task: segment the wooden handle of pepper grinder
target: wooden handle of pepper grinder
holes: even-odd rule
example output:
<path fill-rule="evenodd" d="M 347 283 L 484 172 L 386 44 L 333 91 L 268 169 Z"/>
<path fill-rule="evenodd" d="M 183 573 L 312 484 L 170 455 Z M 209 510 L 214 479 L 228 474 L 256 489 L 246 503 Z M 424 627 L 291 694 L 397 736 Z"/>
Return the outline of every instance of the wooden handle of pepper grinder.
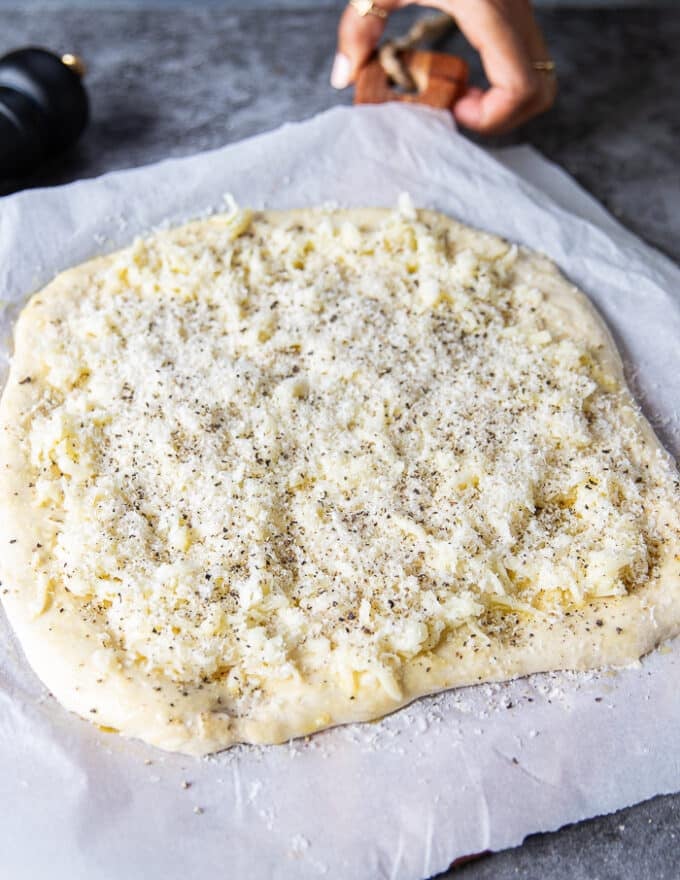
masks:
<path fill-rule="evenodd" d="M 468 67 L 465 61 L 458 57 L 443 53 L 415 50 L 409 50 L 400 54 L 400 59 L 407 68 L 417 87 L 417 92 L 413 93 L 400 92 L 393 87 L 377 56 L 372 58 L 360 71 L 357 78 L 354 100 L 354 104 L 373 104 L 396 101 L 423 104 L 441 109 L 450 108 L 466 91 L 468 76 Z"/>

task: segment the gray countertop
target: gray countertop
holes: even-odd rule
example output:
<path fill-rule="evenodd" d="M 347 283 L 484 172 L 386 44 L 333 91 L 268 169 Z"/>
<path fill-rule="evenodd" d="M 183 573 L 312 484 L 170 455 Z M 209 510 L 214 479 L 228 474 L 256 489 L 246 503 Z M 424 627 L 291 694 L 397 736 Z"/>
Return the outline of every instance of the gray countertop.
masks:
<path fill-rule="evenodd" d="M 280 11 L 188 8 L 107 11 L 47 5 L 38 13 L 32 4 L 0 0 L 0 53 L 29 43 L 82 54 L 90 66 L 87 81 L 94 111 L 91 126 L 76 150 L 31 179 L 27 185 L 50 185 L 214 147 L 311 115 L 337 103 L 350 103 L 351 94 L 334 92 L 327 83 L 334 46 L 335 13 L 329 9 Z M 528 141 L 571 173 L 628 227 L 678 261 L 680 254 L 680 6 L 673 9 L 607 10 L 544 9 L 539 15 L 560 73 L 561 93 L 553 112 L 496 144 Z M 655 799 L 619 813 L 528 839 L 522 847 L 468 863 L 447 875 L 467 880 L 550 877 L 554 880 L 676 880 L 680 875 L 680 794 Z M 448 47 L 469 58 L 476 77 L 480 71 L 471 52 L 458 37 Z M 409 11 L 394 19 L 400 31 L 414 15 Z"/>

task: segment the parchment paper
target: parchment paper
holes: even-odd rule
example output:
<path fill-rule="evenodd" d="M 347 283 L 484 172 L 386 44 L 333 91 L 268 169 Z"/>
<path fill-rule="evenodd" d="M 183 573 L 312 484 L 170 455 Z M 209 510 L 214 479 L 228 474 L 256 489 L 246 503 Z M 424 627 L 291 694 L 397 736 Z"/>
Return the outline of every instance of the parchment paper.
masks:
<path fill-rule="evenodd" d="M 61 709 L 36 680 L 2 616 L 0 632 L 0 875 L 15 880 L 200 878 L 382 878 L 418 880 L 444 870 L 456 856 L 516 845 L 529 833 L 547 830 L 680 788 L 680 701 L 677 697 L 680 651 L 678 639 L 626 671 L 535 676 L 508 684 L 465 689 L 425 699 L 376 724 L 346 726 L 274 748 L 239 747 L 205 761 L 170 755 L 101 731 Z M 394 205 L 401 191 L 408 191 L 418 206 L 435 208 L 549 254 L 597 304 L 621 345 L 636 393 L 670 451 L 680 454 L 680 269 L 625 231 L 562 173 L 526 149 L 500 155 L 506 166 L 457 135 L 445 113 L 395 105 L 330 111 L 315 119 L 213 152 L 49 190 L 24 192 L 0 201 L 0 292 L 5 332 L 25 298 L 63 268 L 130 242 L 136 234 L 220 209 L 228 191 L 243 205 L 283 208 L 333 202 L 339 206 Z"/>

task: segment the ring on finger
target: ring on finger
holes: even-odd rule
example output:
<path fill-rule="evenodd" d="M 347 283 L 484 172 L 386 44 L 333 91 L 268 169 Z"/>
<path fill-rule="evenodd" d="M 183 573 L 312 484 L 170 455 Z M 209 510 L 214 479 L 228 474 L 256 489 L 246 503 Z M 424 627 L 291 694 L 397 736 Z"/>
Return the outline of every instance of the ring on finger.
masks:
<path fill-rule="evenodd" d="M 539 72 L 554 76 L 556 73 L 556 65 L 554 61 L 550 59 L 543 60 L 532 61 L 531 65 L 533 69 Z"/>
<path fill-rule="evenodd" d="M 377 6 L 373 0 L 349 0 L 349 5 L 356 11 L 359 16 L 363 17 L 370 15 L 383 19 L 387 19 L 389 14 L 388 11 L 381 7 Z"/>

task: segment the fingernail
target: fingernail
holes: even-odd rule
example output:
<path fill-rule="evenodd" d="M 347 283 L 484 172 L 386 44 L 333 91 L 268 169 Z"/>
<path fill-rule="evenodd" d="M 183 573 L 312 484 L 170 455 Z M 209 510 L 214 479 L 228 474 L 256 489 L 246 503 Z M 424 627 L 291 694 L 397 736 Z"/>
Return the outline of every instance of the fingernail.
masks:
<path fill-rule="evenodd" d="M 341 53 L 337 53 L 335 57 L 331 73 L 330 82 L 333 88 L 340 90 L 345 88 L 350 84 L 351 72 L 351 66 L 349 58 L 345 55 Z"/>

